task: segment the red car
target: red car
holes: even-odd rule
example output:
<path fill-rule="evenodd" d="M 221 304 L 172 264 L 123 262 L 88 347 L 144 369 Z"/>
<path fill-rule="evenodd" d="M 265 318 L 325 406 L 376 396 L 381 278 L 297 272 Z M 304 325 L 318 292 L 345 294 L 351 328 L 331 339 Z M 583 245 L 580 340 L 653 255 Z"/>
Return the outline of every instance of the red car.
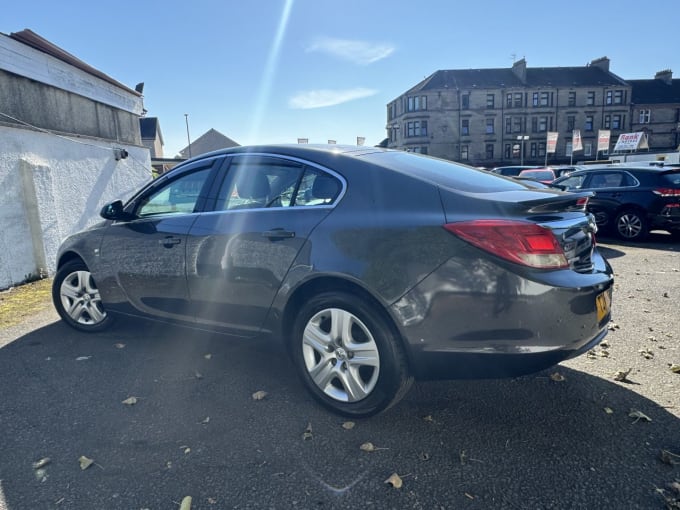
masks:
<path fill-rule="evenodd" d="M 535 169 L 529 169 L 523 170 L 519 173 L 518 177 L 521 179 L 529 179 L 537 181 L 545 184 L 549 184 L 557 178 L 554 172 L 551 168 L 537 168 Z"/>

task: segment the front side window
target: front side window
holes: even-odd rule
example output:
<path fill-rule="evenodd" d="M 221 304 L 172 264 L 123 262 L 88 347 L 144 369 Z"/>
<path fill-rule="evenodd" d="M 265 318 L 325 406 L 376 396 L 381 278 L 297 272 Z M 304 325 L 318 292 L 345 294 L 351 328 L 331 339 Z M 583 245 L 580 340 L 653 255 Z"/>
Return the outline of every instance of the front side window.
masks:
<path fill-rule="evenodd" d="M 189 214 L 194 212 L 197 203 L 202 190 L 210 173 L 211 168 L 206 168 L 187 174 L 185 174 L 161 187 L 142 199 L 137 207 L 136 212 L 137 216 L 142 217 L 160 214 Z"/>
<path fill-rule="evenodd" d="M 580 175 L 570 176 L 562 180 L 557 183 L 558 184 L 565 189 L 568 190 L 580 189 L 582 187 L 584 179 L 585 179 L 585 175 L 581 174 Z"/>

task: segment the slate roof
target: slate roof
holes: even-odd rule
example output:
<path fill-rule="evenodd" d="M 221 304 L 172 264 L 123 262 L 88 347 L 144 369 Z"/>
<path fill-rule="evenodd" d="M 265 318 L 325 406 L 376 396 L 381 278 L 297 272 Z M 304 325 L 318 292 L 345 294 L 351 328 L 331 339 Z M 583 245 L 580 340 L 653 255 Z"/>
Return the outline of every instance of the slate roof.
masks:
<path fill-rule="evenodd" d="M 526 82 L 521 81 L 511 68 L 452 70 L 438 70 L 408 92 L 444 89 L 501 88 L 553 87 L 627 85 L 625 81 L 614 74 L 606 71 L 596 66 L 585 66 L 581 67 L 566 67 L 526 68 Z"/>
<path fill-rule="evenodd" d="M 635 104 L 655 104 L 680 103 L 680 79 L 673 79 L 670 85 L 660 79 L 648 79 L 646 80 L 628 80 L 628 83 L 632 85 L 632 89 L 631 102 Z"/>
<path fill-rule="evenodd" d="M 191 147 L 191 157 L 220 149 L 239 146 L 238 143 L 216 130 L 212 128 L 191 143 L 191 144 L 180 151 L 181 156 L 185 158 L 189 158 L 189 147 Z"/>
<path fill-rule="evenodd" d="M 143 117 L 139 119 L 140 123 L 141 139 L 150 139 L 155 140 L 157 133 L 162 143 L 163 139 L 160 129 L 158 118 L 154 117 Z"/>

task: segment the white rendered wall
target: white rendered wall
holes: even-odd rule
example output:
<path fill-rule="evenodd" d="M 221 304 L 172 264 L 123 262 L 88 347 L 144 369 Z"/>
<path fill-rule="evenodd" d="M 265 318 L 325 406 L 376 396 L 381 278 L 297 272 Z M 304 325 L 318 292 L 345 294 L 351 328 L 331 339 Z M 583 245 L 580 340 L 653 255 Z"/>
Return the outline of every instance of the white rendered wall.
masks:
<path fill-rule="evenodd" d="M 0 126 L 0 289 L 7 288 L 41 272 L 54 273 L 57 248 L 64 237 L 102 220 L 98 214 L 104 204 L 119 198 L 126 199 L 151 178 L 151 165 L 149 151 L 146 147 L 126 146 L 105 141 L 80 138 L 73 140 L 36 131 Z M 116 161 L 113 148 L 122 148 L 128 151 L 129 157 Z"/>

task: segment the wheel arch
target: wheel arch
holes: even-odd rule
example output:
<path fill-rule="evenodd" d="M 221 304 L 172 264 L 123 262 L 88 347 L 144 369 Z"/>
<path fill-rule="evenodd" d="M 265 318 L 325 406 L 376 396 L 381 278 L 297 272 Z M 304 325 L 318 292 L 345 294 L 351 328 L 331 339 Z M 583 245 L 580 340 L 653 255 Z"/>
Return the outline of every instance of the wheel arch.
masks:
<path fill-rule="evenodd" d="M 71 261 L 75 260 L 79 260 L 85 264 L 85 260 L 77 252 L 73 251 L 66 251 L 58 256 L 56 267 L 56 271 L 65 264 Z"/>
<path fill-rule="evenodd" d="M 409 371 L 413 370 L 412 354 L 408 344 L 401 333 L 394 319 L 390 314 L 383 303 L 362 286 L 349 280 L 334 276 L 319 276 L 302 284 L 293 291 L 284 308 L 281 317 L 281 333 L 287 346 L 291 346 L 288 340 L 291 337 L 296 315 L 304 303 L 312 297 L 321 293 L 337 291 L 360 296 L 377 310 L 390 328 L 395 338 L 405 355 Z"/>

